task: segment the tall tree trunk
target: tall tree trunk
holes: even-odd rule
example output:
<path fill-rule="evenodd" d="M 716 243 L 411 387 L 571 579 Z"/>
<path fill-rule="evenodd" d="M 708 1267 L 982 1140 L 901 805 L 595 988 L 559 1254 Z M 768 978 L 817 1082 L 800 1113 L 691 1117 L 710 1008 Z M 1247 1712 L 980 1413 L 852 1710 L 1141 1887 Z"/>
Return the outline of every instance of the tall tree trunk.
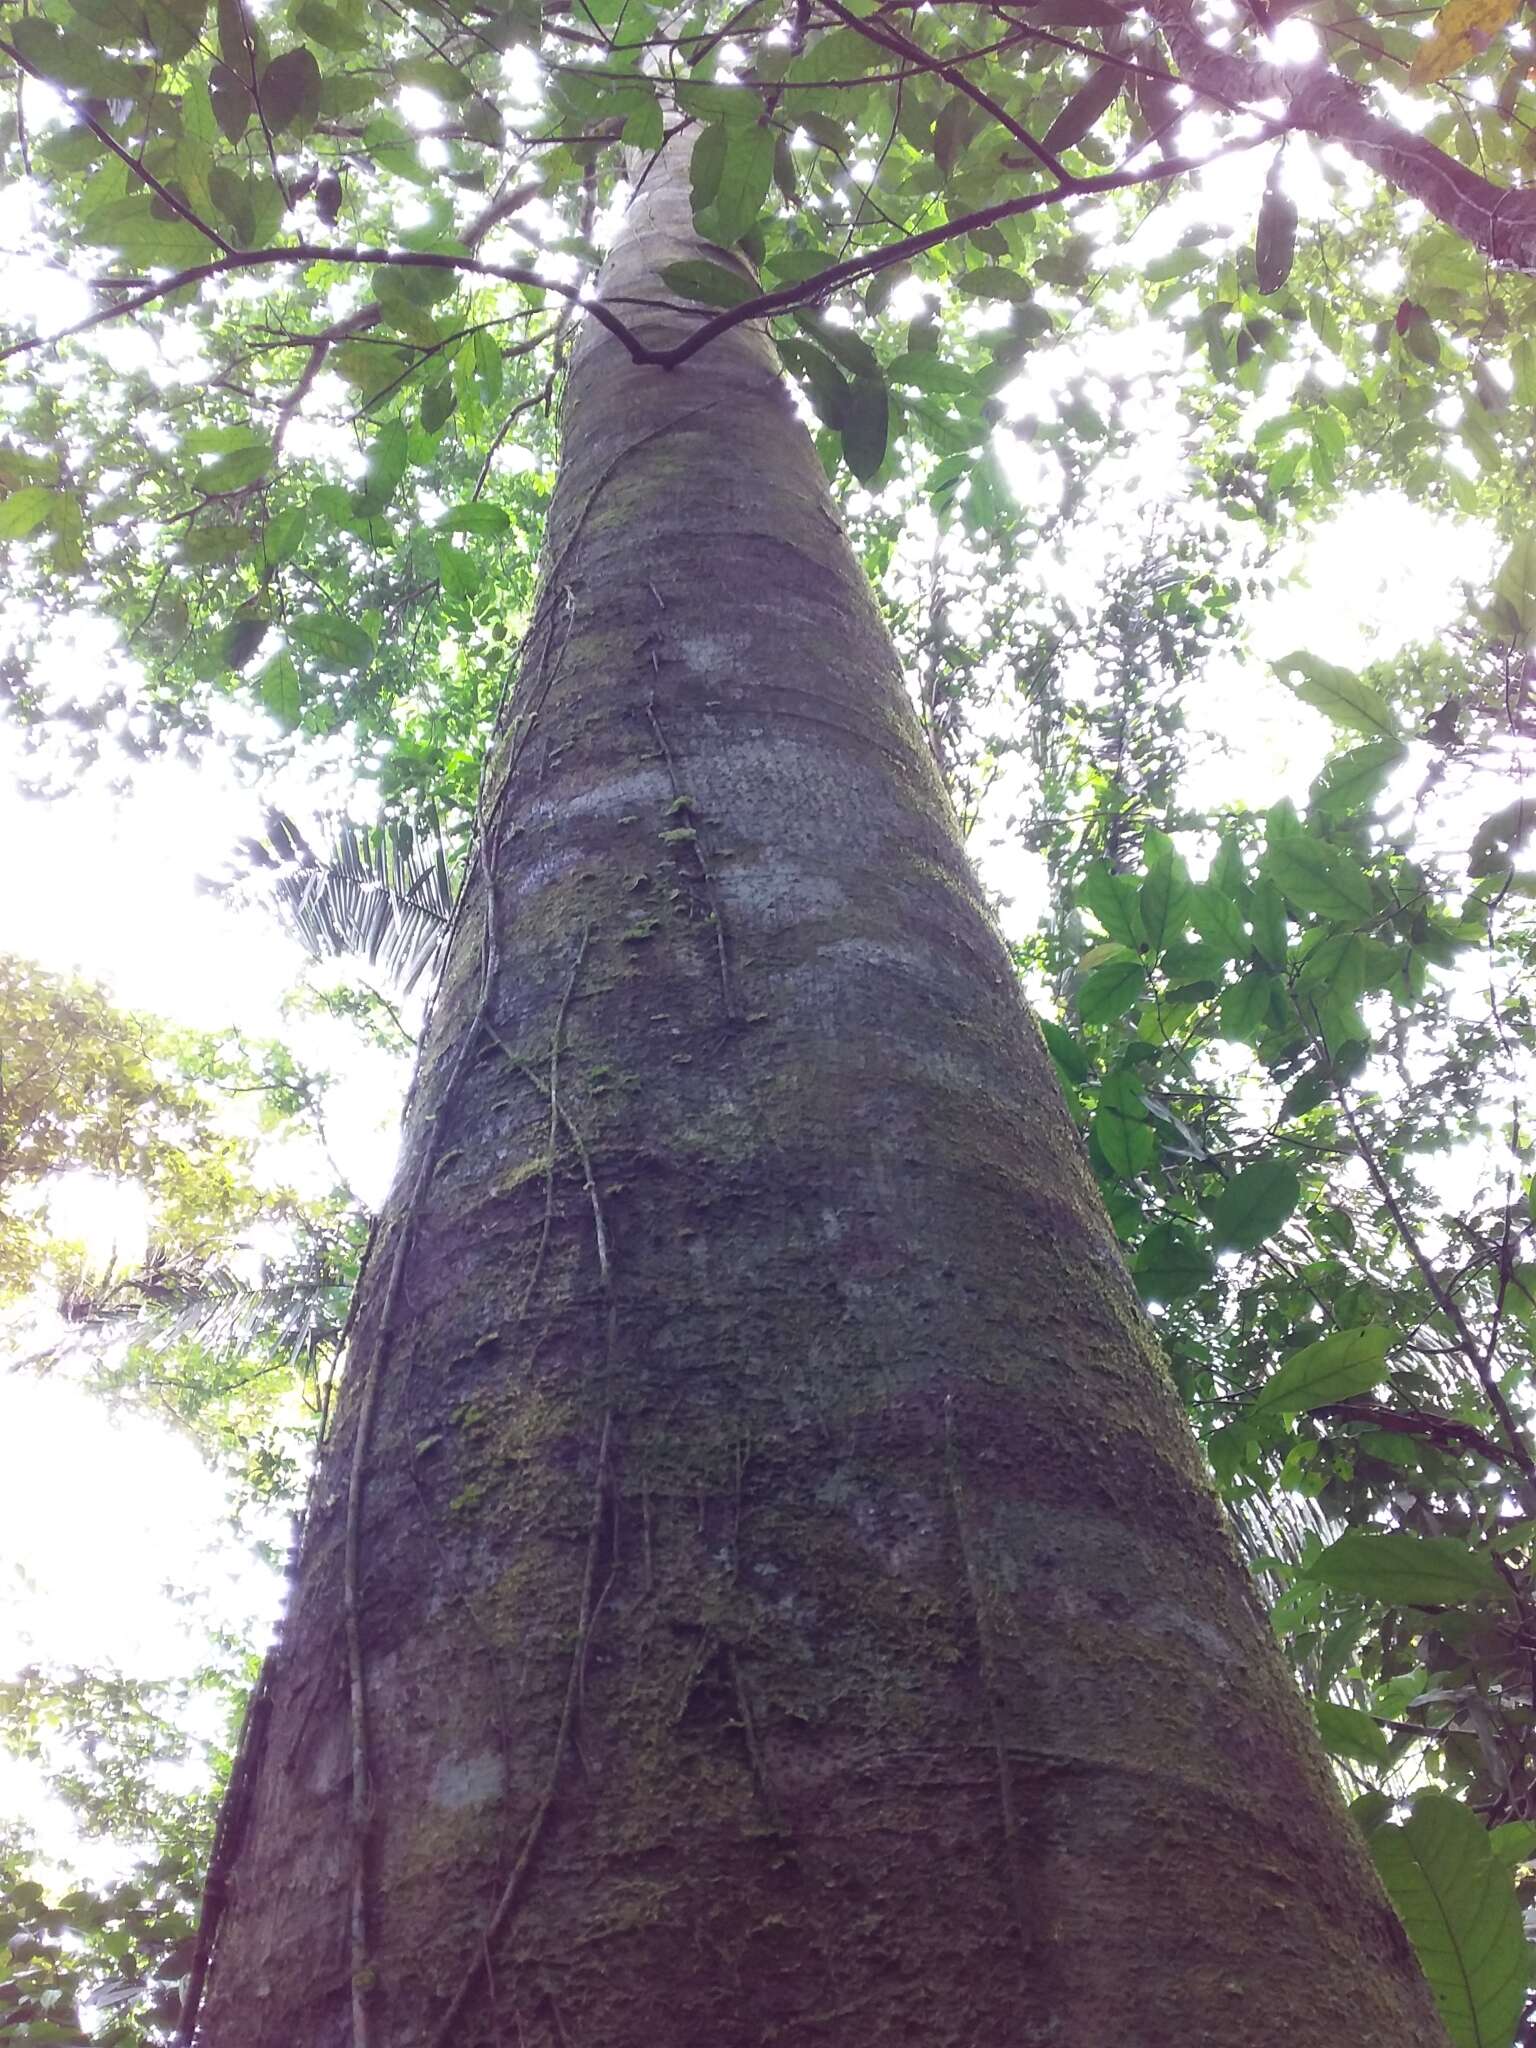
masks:
<path fill-rule="evenodd" d="M 763 334 L 740 327 L 672 375 L 643 367 L 590 326 L 573 361 L 541 598 L 488 777 L 484 829 L 409 1112 L 403 1164 L 363 1286 L 344 1399 L 323 1470 L 243 1815 L 199 2038 L 213 2048 L 742 2047 L 754 2043 L 1444 2047 L 1425 1988 L 1370 1872 L 1201 1472 L 1044 1054 L 974 884 L 887 639 Z M 676 340 L 692 317 L 660 308 L 659 266 L 699 252 L 675 154 L 644 184 L 602 285 L 649 340 Z"/>

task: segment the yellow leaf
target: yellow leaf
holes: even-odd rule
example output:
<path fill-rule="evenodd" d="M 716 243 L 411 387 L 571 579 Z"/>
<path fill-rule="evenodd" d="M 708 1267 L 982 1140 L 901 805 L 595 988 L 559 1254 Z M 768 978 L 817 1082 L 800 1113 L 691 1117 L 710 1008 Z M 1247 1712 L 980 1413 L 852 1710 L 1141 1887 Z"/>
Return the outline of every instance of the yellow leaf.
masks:
<path fill-rule="evenodd" d="M 1411 82 L 1420 85 L 1439 81 L 1464 68 L 1487 49 L 1495 38 L 1519 13 L 1523 0 L 1448 0 L 1438 15 L 1432 35 L 1420 46 L 1409 72 Z"/>

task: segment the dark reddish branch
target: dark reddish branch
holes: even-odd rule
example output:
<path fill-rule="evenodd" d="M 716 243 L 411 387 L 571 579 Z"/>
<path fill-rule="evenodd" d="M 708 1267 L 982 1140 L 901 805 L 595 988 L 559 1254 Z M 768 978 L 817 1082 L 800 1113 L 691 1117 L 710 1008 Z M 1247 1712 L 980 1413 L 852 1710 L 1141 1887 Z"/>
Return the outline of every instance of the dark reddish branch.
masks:
<path fill-rule="evenodd" d="M 1496 1467 L 1519 1471 L 1519 1463 L 1508 1450 L 1474 1425 L 1422 1410 L 1392 1410 L 1367 1400 L 1352 1400 L 1328 1405 L 1316 1412 L 1339 1422 L 1364 1424 L 1380 1431 L 1418 1437 L 1442 1447 L 1477 1455 Z"/>
<path fill-rule="evenodd" d="M 1424 207 L 1494 263 L 1525 271 L 1536 271 L 1536 189 L 1518 190 L 1498 185 L 1373 110 L 1363 90 L 1321 63 L 1298 66 L 1267 64 L 1212 47 L 1195 24 L 1191 0 L 1148 0 L 1148 9 L 1160 29 L 1184 82 L 1198 94 L 1250 106 L 1277 102 L 1286 106 L 1286 126 L 1338 144 Z"/>

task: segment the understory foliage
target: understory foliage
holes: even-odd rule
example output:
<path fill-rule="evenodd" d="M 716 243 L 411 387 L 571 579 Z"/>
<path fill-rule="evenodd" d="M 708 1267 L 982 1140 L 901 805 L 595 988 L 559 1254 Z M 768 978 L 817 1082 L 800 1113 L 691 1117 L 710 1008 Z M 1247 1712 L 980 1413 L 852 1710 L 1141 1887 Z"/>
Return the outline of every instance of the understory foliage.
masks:
<path fill-rule="evenodd" d="M 1533 2040 L 1520 1906 L 1536 1894 L 1536 1457 L 1531 1428 L 1536 1262 L 1530 1050 L 1536 969 L 1527 767 L 1536 681 L 1536 148 L 1532 19 L 1512 0 L 1387 8 L 1364 0 L 1034 0 L 703 0 L 690 11 L 619 0 L 5 0 L 0 12 L 8 295 L 0 330 L 0 522 L 9 590 L 0 690 L 36 790 L 132 783 L 137 762 L 173 753 L 252 781 L 341 770 L 351 822 L 270 817 L 264 839 L 224 849 L 246 915 L 274 909 L 309 954 L 353 963 L 323 1000 L 404 1059 L 406 991 L 430 977 L 471 841 L 482 752 L 530 613 L 567 350 L 627 186 L 669 134 L 692 131 L 694 219 L 714 254 L 667 273 L 696 330 L 652 355 L 608 304 L 604 323 L 663 375 L 741 319 L 767 320 L 894 626 L 929 743 L 978 846 L 1043 879 L 1044 912 L 1015 950 L 1105 1198 L 1218 1485 L 1452 2035 L 1470 2048 Z M 288 1053 L 122 1016 L 99 990 L 0 961 L 0 1292 L 61 1307 L 71 1335 L 42 1349 L 191 1432 L 240 1499 L 299 1505 L 367 1222 L 347 1190 L 303 1201 L 257 1170 L 265 1140 L 227 1110 L 254 1095 L 277 1121 L 323 1125 L 323 1086 Z M 24 2043 L 170 2039 L 212 1813 L 251 1659 L 222 1642 L 190 1694 L 126 1675 L 28 1669 L 6 1695 L 11 1741 L 136 1871 L 112 1886 L 54 1883 L 19 1832 L 0 1838 L 0 2035 Z M 1474 531 L 1484 568 L 1428 644 L 1355 671 L 1302 647 L 1267 669 L 1244 640 L 1291 543 L 1367 493 Z M 1191 801 L 1214 692 L 1280 692 L 1317 726 L 1320 773 L 1293 802 Z M 67 1169 L 138 1184 L 152 1221 L 143 1261 L 93 1274 L 51 1238 L 44 1192 Z"/>

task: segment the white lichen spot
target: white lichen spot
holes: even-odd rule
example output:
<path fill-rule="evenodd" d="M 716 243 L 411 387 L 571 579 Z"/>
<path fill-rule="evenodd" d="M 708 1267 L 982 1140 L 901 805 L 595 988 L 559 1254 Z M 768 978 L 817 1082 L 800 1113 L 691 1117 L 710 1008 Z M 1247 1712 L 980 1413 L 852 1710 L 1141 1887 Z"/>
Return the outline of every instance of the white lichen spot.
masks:
<path fill-rule="evenodd" d="M 505 1767 L 501 1757 L 489 1751 L 467 1758 L 448 1757 L 439 1761 L 433 1772 L 430 1795 L 433 1804 L 440 1808 L 453 1811 L 486 1805 L 500 1797 L 505 1779 Z"/>

